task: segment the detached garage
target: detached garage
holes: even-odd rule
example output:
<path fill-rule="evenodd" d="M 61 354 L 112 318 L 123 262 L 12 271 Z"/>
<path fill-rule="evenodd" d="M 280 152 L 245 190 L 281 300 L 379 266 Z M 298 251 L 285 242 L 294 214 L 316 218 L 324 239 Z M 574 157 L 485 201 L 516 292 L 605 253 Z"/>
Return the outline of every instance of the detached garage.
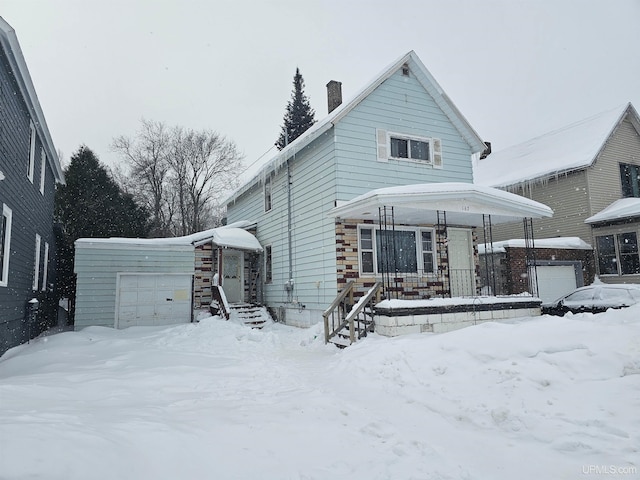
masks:
<path fill-rule="evenodd" d="M 98 325 L 119 328 L 140 325 L 148 326 L 190 322 L 192 318 L 192 286 L 195 264 L 195 248 L 191 243 L 171 244 L 168 239 L 153 240 L 112 238 L 108 239 L 80 239 L 75 242 L 76 249 L 74 270 L 77 276 L 75 315 L 75 327 L 80 328 L 91 325 Z"/>
<path fill-rule="evenodd" d="M 182 237 L 157 239 L 93 238 L 78 239 L 75 243 L 75 258 L 74 271 L 77 276 L 74 326 L 78 328 L 95 325 L 122 328 L 133 326 L 158 326 L 192 322 L 194 309 L 208 308 L 212 298 L 212 288 L 222 288 L 230 299 L 237 302 L 247 301 L 258 296 L 251 280 L 259 278 L 262 248 L 256 238 L 241 225 L 235 224 Z M 221 277 L 218 283 L 214 277 Z"/>

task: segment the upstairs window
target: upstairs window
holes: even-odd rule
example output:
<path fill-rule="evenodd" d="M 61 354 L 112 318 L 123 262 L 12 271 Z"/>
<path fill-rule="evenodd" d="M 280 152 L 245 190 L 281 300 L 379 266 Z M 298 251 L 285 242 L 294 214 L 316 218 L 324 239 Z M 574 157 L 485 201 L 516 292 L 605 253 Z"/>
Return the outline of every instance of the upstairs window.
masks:
<path fill-rule="evenodd" d="M 41 149 L 41 162 L 40 183 L 40 191 L 44 196 L 45 185 L 46 165 L 47 157 L 45 152 L 44 149 Z"/>
<path fill-rule="evenodd" d="M 266 176 L 264 183 L 264 208 L 265 212 L 271 211 L 272 206 L 272 180 L 271 176 Z"/>
<path fill-rule="evenodd" d="M 3 205 L 2 217 L 0 227 L 0 286 L 5 287 L 8 285 L 9 268 L 11 235 L 12 211 L 8 206 Z"/>
<path fill-rule="evenodd" d="M 32 121 L 30 123 L 29 155 L 27 176 L 29 180 L 33 183 L 35 160 L 36 133 L 35 127 Z"/>
<path fill-rule="evenodd" d="M 640 166 L 629 164 L 620 164 L 620 173 L 622 193 L 622 197 L 640 197 Z"/>
<path fill-rule="evenodd" d="M 405 160 L 420 163 L 429 164 L 436 168 L 442 168 L 442 151 L 441 140 L 437 138 L 432 138 L 412 136 L 387 132 L 378 128 L 376 132 L 378 161 L 386 162 L 390 159 L 397 160 Z"/>

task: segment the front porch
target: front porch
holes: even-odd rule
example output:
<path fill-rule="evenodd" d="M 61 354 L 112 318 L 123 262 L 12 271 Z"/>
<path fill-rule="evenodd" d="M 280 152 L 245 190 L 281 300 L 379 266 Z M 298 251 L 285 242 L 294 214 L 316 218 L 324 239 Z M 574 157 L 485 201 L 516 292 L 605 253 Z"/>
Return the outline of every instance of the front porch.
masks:
<path fill-rule="evenodd" d="M 371 331 L 390 336 L 411 333 L 448 331 L 480 322 L 540 314 L 540 303 L 536 291 L 535 271 L 527 283 L 527 291 L 516 297 L 497 297 L 481 296 L 481 283 L 478 252 L 478 233 L 482 232 L 483 243 L 492 243 L 491 226 L 496 223 L 522 221 L 529 252 L 533 255 L 534 242 L 531 219 L 551 215 L 553 211 L 540 203 L 499 190 L 468 184 L 447 183 L 416 185 L 375 190 L 333 209 L 331 213 L 336 219 L 337 264 L 339 296 L 343 305 L 332 305 L 324 314 L 326 341 L 342 336 L 351 343 Z"/>

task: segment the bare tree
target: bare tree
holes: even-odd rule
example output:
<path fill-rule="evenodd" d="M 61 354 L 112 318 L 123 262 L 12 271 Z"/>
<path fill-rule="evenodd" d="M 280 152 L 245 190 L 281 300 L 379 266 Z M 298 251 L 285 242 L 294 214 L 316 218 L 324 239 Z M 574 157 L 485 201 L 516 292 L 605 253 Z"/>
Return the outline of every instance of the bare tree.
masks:
<path fill-rule="evenodd" d="M 113 147 L 125 160 L 129 169 L 129 175 L 126 182 L 135 195 L 145 199 L 145 203 L 153 215 L 156 228 L 154 235 L 185 235 L 214 226 L 220 219 L 220 201 L 222 196 L 235 186 L 242 159 L 234 143 L 215 131 L 197 131 L 178 126 L 168 128 L 162 123 L 143 120 L 141 129 L 134 140 L 122 136 L 113 140 Z"/>
<path fill-rule="evenodd" d="M 126 180 L 126 186 L 143 205 L 151 212 L 153 225 L 152 235 L 157 236 L 167 235 L 170 229 L 172 209 L 167 203 L 171 198 L 166 189 L 170 168 L 168 160 L 171 142 L 171 133 L 164 123 L 142 119 L 140 129 L 135 138 L 120 136 L 114 139 L 112 143 L 113 150 L 119 153 L 124 159 L 129 171 Z"/>

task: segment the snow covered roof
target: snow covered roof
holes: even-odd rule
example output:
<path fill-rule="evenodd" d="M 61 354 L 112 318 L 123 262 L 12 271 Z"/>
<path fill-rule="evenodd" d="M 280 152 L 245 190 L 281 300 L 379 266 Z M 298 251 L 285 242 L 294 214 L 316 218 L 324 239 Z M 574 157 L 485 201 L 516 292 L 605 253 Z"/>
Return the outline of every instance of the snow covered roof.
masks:
<path fill-rule="evenodd" d="M 593 247 L 578 237 L 555 237 L 557 238 L 539 239 L 534 239 L 534 248 L 572 249 L 575 250 L 591 250 Z M 505 248 L 511 247 L 514 248 L 526 248 L 526 243 L 524 239 L 511 239 L 506 241 L 494 242 L 493 241 L 491 251 L 494 253 L 501 253 L 505 252 Z M 486 244 L 478 244 L 478 250 L 479 254 L 483 254 L 489 249 Z"/>
<path fill-rule="evenodd" d="M 387 67 L 350 100 L 342 104 L 323 119 L 317 122 L 303 134 L 273 157 L 248 181 L 227 198 L 226 203 L 232 202 L 258 182 L 261 182 L 265 175 L 279 168 L 288 159 L 292 157 L 321 135 L 329 130 L 351 111 L 379 86 L 407 63 L 416 69 L 416 77 L 471 147 L 473 153 L 482 152 L 486 147 L 482 140 L 450 99 L 413 50 L 401 57 Z"/>
<path fill-rule="evenodd" d="M 614 221 L 632 217 L 640 217 L 640 198 L 624 198 L 614 202 L 610 205 L 598 213 L 586 219 L 585 218 L 585 223 L 591 224 Z"/>
<path fill-rule="evenodd" d="M 617 126 L 629 115 L 636 126 L 640 130 L 640 119 L 633 105 L 629 103 L 599 114 L 500 151 L 492 153 L 486 158 L 478 161 L 474 167 L 474 180 L 476 184 L 498 187 L 505 187 L 551 177 L 590 166 L 596 159 Z"/>
<path fill-rule="evenodd" d="M 31 78 L 14 29 L 0 16 L 0 46 L 4 51 L 14 76 L 28 109 L 46 153 L 49 162 L 57 182 L 64 183 L 64 176 L 57 152 L 52 140 L 50 133 Z"/>
<path fill-rule="evenodd" d="M 96 245 L 142 246 L 146 248 L 187 247 L 191 247 L 211 241 L 217 245 L 223 247 L 249 251 L 261 252 L 262 248 L 256 237 L 241 227 L 235 226 L 227 226 L 215 228 L 185 236 L 180 237 L 147 239 L 141 238 L 124 238 L 120 237 L 102 238 L 82 238 L 75 241 L 76 245 L 81 245 L 85 246 Z"/>
<path fill-rule="evenodd" d="M 437 224 L 437 211 L 446 211 L 447 223 L 470 226 L 482 224 L 482 215 L 491 215 L 492 224 L 504 223 L 528 217 L 532 218 L 551 217 L 554 212 L 547 206 L 521 196 L 489 187 L 466 183 L 434 183 L 382 188 L 370 191 L 334 208 L 329 212 L 329 216 L 350 219 L 367 219 L 378 220 L 378 207 L 394 207 L 394 220 L 398 223 L 414 224 L 423 223 Z"/>

